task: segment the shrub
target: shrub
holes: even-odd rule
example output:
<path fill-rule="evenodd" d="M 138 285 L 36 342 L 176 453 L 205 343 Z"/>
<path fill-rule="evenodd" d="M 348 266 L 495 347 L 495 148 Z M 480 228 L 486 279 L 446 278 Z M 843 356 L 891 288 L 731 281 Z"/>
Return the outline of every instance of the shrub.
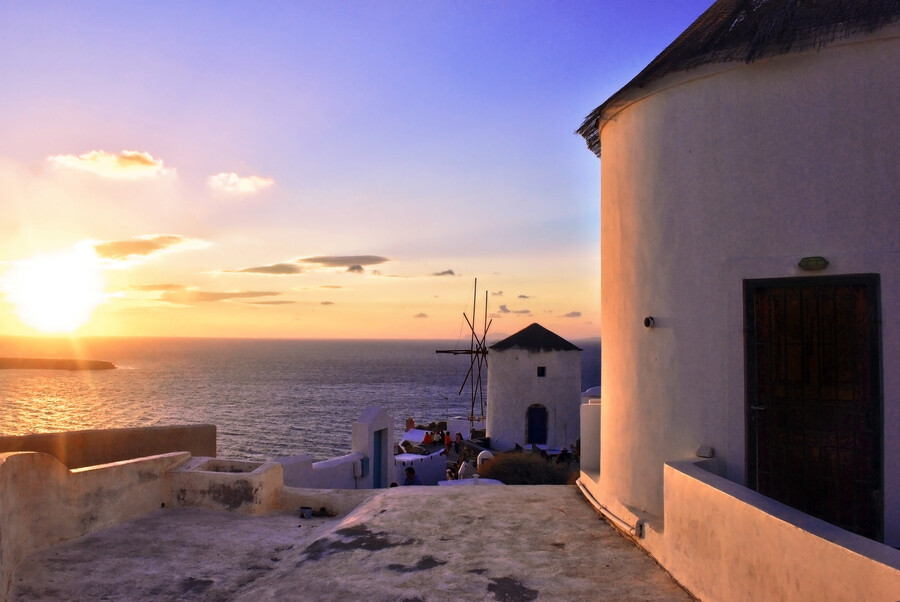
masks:
<path fill-rule="evenodd" d="M 539 485 L 543 484 L 556 485 L 568 484 L 572 481 L 573 475 L 568 466 L 549 462 L 538 454 L 515 452 L 496 454 L 493 459 L 486 462 L 478 469 L 479 476 L 498 480 L 507 485 Z"/>

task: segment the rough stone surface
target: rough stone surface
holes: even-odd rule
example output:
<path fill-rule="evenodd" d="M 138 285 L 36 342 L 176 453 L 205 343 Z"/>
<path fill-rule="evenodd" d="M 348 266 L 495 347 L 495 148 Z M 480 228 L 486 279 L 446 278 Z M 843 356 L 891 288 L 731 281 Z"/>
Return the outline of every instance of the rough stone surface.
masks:
<path fill-rule="evenodd" d="M 187 508 L 167 509 L 31 555 L 14 572 L 13 600 L 99 599 L 106 600 L 276 600 L 299 599 L 332 600 L 499 600 L 688 600 L 692 599 L 651 558 L 603 521 L 571 486 L 410 487 L 377 491 L 346 517 L 303 519 L 294 514 L 244 516 L 222 511 Z"/>

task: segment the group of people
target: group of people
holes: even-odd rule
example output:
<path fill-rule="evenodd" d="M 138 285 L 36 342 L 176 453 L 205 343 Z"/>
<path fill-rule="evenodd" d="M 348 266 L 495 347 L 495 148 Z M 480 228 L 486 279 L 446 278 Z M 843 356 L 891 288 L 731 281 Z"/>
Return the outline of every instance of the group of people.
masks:
<path fill-rule="evenodd" d="M 463 437 L 461 433 L 457 432 L 454 439 L 452 439 L 449 431 L 438 430 L 433 432 L 429 431 L 424 435 L 423 444 L 425 446 L 444 443 L 445 453 L 450 454 L 451 446 L 458 455 L 463 441 Z"/>

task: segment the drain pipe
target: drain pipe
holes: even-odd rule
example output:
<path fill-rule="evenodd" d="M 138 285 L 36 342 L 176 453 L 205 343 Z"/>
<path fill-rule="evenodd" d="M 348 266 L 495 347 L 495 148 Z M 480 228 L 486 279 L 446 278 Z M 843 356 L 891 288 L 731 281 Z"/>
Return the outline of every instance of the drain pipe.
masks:
<path fill-rule="evenodd" d="M 637 538 L 644 539 L 644 527 L 645 523 L 640 519 L 633 525 L 615 514 L 608 508 L 599 502 L 587 489 L 582 483 L 581 479 L 577 479 L 576 483 L 583 494 L 599 513 L 618 526 L 618 528 L 628 533 Z"/>

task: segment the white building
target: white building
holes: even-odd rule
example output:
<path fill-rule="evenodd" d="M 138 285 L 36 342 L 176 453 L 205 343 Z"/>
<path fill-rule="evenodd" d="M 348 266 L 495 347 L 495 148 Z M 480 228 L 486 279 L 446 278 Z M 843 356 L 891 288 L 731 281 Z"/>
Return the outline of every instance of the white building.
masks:
<path fill-rule="evenodd" d="M 873 542 L 900 545 L 900 299 L 900 2 L 877 0 L 719 0 L 633 80 L 589 115 L 579 131 L 601 160 L 602 403 L 583 406 L 582 487 L 587 495 L 700 598 L 765 599 L 894 599 L 900 591 L 900 552 Z"/>
<path fill-rule="evenodd" d="M 545 445 L 550 448 L 560 448 L 574 442 L 579 436 L 579 419 L 581 376 L 581 349 L 538 324 L 534 324 L 489 347 L 486 435 L 490 438 L 492 448 L 500 450 L 513 449 L 516 444 L 523 446 L 528 444 Z"/>

